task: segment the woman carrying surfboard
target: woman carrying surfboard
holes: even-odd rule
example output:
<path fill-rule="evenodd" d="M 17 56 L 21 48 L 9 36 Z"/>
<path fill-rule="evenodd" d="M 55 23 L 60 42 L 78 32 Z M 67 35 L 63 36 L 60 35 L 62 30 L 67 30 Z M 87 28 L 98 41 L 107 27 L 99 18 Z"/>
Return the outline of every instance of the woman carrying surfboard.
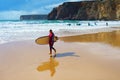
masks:
<path fill-rule="evenodd" d="M 49 41 L 50 53 L 50 57 L 52 57 L 52 49 L 53 49 L 55 53 L 54 57 L 56 57 L 56 49 L 53 47 L 54 43 L 54 38 L 55 36 L 52 30 L 49 30 Z"/>

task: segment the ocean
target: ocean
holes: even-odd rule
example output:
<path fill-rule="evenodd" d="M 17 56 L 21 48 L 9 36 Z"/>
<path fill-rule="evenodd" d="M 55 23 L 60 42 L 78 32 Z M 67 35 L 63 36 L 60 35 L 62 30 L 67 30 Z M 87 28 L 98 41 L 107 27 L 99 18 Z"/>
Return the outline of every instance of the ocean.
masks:
<path fill-rule="evenodd" d="M 94 30 L 100 28 L 116 27 L 120 27 L 120 21 L 84 21 L 68 20 L 38 20 L 28 21 L 12 20 L 0 20 L 0 44 L 6 43 L 14 41 L 31 40 L 35 39 L 41 36 L 45 36 L 49 34 L 49 30 L 52 29 L 55 33 L 58 36 L 62 36 L 62 34 L 67 34 L 71 33 L 72 34 L 77 33 L 81 33 L 82 31 L 86 31 L 86 32 L 90 30 Z"/>

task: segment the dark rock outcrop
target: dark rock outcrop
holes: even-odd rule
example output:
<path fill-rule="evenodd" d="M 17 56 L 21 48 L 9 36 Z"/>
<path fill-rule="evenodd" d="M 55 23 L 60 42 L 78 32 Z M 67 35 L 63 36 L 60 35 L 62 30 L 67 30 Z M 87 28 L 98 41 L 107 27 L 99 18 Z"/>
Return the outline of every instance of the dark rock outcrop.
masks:
<path fill-rule="evenodd" d="M 95 0 L 97 1 L 93 0 L 95 1 L 88 1 L 72 2 L 66 2 L 59 6 L 53 9 L 48 15 L 48 19 L 51 20 L 120 20 L 120 0 Z"/>
<path fill-rule="evenodd" d="M 47 15 L 21 15 L 20 18 L 20 20 L 46 20 L 47 19 Z"/>

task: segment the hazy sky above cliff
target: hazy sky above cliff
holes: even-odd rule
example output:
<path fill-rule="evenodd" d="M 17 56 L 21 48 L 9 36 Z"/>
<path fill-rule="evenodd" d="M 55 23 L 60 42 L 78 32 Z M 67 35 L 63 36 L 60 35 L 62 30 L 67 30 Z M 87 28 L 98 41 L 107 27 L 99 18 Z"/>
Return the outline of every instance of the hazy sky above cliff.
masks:
<path fill-rule="evenodd" d="M 15 19 L 15 20 L 19 19 L 20 14 L 21 15 L 32 14 L 47 14 L 55 7 L 63 3 L 63 2 L 76 1 L 83 1 L 81 0 L 0 0 L 0 20 L 4 20 L 8 19 L 6 20 L 11 19 Z M 87 0 L 89 1 L 91 0 Z"/>

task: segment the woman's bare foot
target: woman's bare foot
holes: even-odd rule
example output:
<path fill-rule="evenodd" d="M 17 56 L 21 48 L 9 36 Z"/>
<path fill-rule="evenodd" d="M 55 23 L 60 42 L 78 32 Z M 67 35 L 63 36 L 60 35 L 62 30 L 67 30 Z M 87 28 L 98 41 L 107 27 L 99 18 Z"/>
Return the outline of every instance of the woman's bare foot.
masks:
<path fill-rule="evenodd" d="M 49 53 L 50 57 L 52 57 L 52 55 L 53 54 Z"/>

